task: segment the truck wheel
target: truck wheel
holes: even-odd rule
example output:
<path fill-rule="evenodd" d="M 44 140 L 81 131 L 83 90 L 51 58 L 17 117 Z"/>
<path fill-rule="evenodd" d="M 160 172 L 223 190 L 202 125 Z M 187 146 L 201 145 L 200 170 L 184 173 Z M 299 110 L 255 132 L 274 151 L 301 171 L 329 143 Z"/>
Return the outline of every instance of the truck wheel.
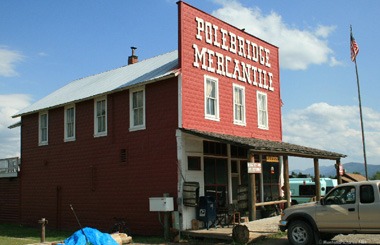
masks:
<path fill-rule="evenodd" d="M 287 233 L 289 243 L 293 245 L 304 245 L 315 244 L 313 231 L 309 224 L 305 222 L 300 220 L 297 220 L 290 223 L 288 230 L 288 235 Z"/>

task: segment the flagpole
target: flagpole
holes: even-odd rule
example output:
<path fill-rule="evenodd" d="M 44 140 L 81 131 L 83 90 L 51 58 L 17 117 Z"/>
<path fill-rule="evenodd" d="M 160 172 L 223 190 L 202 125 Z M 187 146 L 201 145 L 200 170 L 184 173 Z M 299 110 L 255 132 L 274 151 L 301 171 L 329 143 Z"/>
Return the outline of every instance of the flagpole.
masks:
<path fill-rule="evenodd" d="M 357 64 L 356 59 L 356 55 L 354 59 L 356 74 L 357 84 L 358 94 L 359 106 L 360 116 L 361 128 L 362 140 L 363 150 L 364 160 L 365 174 L 366 180 L 368 180 L 367 161 L 366 157 L 365 138 L 363 122 L 362 110 L 361 101 L 360 84 L 359 80 Z M 352 27 L 350 27 L 351 31 L 351 37 L 352 35 Z"/>

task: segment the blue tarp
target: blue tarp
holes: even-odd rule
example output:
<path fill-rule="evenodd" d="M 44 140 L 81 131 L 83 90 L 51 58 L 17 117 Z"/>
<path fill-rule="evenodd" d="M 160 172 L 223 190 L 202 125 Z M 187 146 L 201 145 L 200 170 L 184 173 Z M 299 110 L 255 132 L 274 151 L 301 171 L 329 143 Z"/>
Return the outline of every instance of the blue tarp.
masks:
<path fill-rule="evenodd" d="M 87 227 L 83 228 L 83 232 L 80 230 L 76 231 L 73 235 L 66 239 L 64 242 L 65 245 L 89 245 L 89 243 L 86 243 L 86 238 L 87 236 L 88 242 L 92 245 L 118 245 L 118 243 L 112 238 L 110 234 L 106 233 L 103 233 L 96 229 Z M 85 238 L 84 234 L 82 233 L 84 232 L 86 236 Z"/>

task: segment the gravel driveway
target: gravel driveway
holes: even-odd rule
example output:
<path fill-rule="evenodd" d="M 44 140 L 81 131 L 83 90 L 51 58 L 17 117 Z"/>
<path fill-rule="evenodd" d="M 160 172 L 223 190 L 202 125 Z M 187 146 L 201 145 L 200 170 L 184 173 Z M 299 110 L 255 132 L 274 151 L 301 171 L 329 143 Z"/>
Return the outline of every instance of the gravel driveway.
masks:
<path fill-rule="evenodd" d="M 357 234 L 353 235 L 338 235 L 335 237 L 330 241 L 325 241 L 323 244 L 355 244 L 380 244 L 380 235 L 374 234 L 376 235 L 370 234 Z M 289 243 L 286 236 L 279 238 L 267 238 L 256 243 L 254 244 L 261 245 L 288 245 Z"/>

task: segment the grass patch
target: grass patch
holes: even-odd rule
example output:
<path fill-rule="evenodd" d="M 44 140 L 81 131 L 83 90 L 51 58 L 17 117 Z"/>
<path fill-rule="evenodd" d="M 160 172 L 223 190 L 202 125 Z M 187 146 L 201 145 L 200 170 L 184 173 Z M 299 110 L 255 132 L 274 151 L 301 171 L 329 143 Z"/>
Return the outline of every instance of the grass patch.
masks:
<path fill-rule="evenodd" d="M 254 243 L 254 244 L 258 244 L 258 245 L 267 241 L 268 240 L 278 240 L 282 239 L 282 238 L 287 236 L 287 232 L 282 232 L 280 231 L 274 234 L 269 235 L 255 242 Z M 251 243 L 248 244 L 251 245 Z"/>
<path fill-rule="evenodd" d="M 37 228 L 28 227 L 20 225 L 10 224 L 0 224 L 0 244 L 15 245 L 22 245 L 40 242 L 40 238 L 41 230 Z M 72 234 L 68 232 L 51 230 L 47 229 L 45 233 L 46 235 L 45 240 L 50 242 L 57 241 L 62 241 Z"/>

